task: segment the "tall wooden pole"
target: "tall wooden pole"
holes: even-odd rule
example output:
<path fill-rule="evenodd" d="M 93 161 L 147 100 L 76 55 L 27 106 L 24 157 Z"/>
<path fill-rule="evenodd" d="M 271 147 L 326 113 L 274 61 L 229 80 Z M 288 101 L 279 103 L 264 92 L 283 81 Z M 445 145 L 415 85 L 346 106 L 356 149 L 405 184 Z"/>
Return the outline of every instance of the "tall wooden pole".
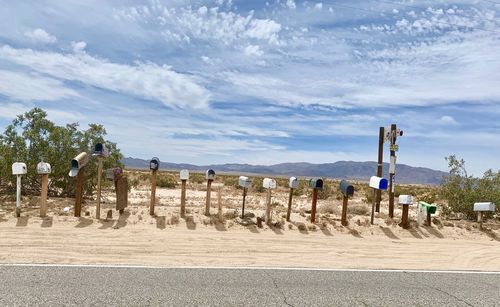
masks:
<path fill-rule="evenodd" d="M 96 215 L 96 219 L 100 219 L 100 215 L 101 195 L 101 182 L 103 163 L 103 158 L 100 156 L 98 156 L 98 172 L 97 177 L 98 175 L 97 190 L 97 198 Z"/>
<path fill-rule="evenodd" d="M 289 222 L 290 221 L 291 211 L 292 203 L 293 199 L 293 195 L 294 189 L 292 188 L 290 188 L 288 204 L 288 206 L 286 220 L 287 221 Z"/>
<path fill-rule="evenodd" d="M 40 208 L 40 217 L 44 217 L 46 216 L 47 208 L 47 203 L 48 183 L 48 174 L 42 174 L 41 177 L 41 189 Z"/>
<path fill-rule="evenodd" d="M 408 221 L 409 205 L 403 205 L 402 214 L 401 227 L 406 228 L 404 229 L 408 228 Z"/>
<path fill-rule="evenodd" d="M 217 197 L 218 213 L 218 217 L 219 221 L 222 221 L 222 209 L 221 192 L 222 188 L 220 185 L 217 190 Z"/>
<path fill-rule="evenodd" d="M 348 201 L 348 197 L 344 195 L 343 198 L 343 203 L 342 212 L 341 223 L 343 226 L 347 226 L 348 225 L 347 218 L 347 211 Z"/>
<path fill-rule="evenodd" d="M 376 191 L 378 190 L 374 189 L 373 190 L 373 197 L 372 206 L 370 222 L 373 226 L 374 222 L 374 220 L 375 206 L 377 193 Z"/>
<path fill-rule="evenodd" d="M 378 177 L 382 177 L 383 169 L 383 156 L 384 136 L 384 127 L 380 127 L 379 130 L 379 141 L 378 156 L 377 171 L 377 175 Z M 375 210 L 376 212 L 380 212 L 381 192 L 381 190 L 377 190 L 376 197 L 376 206 Z"/>
<path fill-rule="evenodd" d="M 317 189 L 313 189 L 312 203 L 311 214 L 311 222 L 314 223 L 315 223 L 316 212 L 316 208 L 318 195 L 318 191 Z"/>
<path fill-rule="evenodd" d="M 16 190 L 16 216 L 19 217 L 20 217 L 21 209 L 21 190 L 22 186 L 21 175 L 17 175 Z"/>
<path fill-rule="evenodd" d="M 78 171 L 76 184 L 75 199 L 75 203 L 74 216 L 76 217 L 80 217 L 81 215 L 82 206 L 83 186 L 85 179 L 85 167 L 83 167 Z"/>
<path fill-rule="evenodd" d="M 210 180 L 207 180 L 207 188 L 206 199 L 205 214 L 206 216 L 210 216 L 210 212 L 211 196 L 211 191 L 212 179 L 208 179 Z"/>
<path fill-rule="evenodd" d="M 271 189 L 267 189 L 266 206 L 266 216 L 265 214 L 266 223 L 269 225 L 271 222 Z"/>
<path fill-rule="evenodd" d="M 156 170 L 152 170 L 151 173 L 151 188 L 150 207 L 150 215 L 154 215 L 155 210 L 156 192 L 157 172 Z"/>
<path fill-rule="evenodd" d="M 389 217 L 392 218 L 394 217 L 394 182 L 393 184 L 394 178 L 395 173 L 390 173 L 389 182 Z M 391 146 L 390 155 L 391 157 L 395 157 L 395 152 L 392 147 L 395 143 L 396 135 L 395 137 L 396 131 L 396 124 L 391 124 L 391 135 L 390 142 Z"/>
<path fill-rule="evenodd" d="M 182 180 L 181 183 L 181 203 L 180 214 L 182 218 L 185 218 L 186 208 L 185 209 L 186 201 L 186 184 L 187 180 Z"/>
<path fill-rule="evenodd" d="M 243 197 L 242 212 L 241 218 L 243 219 L 244 217 L 245 203 L 247 192 L 247 188 L 245 188 L 247 187 L 243 188 Z"/>

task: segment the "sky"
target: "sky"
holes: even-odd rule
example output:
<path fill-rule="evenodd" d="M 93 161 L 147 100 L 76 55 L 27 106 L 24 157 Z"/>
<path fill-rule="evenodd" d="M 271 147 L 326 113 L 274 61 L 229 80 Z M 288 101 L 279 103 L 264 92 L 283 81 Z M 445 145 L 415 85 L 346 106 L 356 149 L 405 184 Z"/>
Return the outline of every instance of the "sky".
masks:
<path fill-rule="evenodd" d="M 0 130 L 5 129 L 15 116 L 37 106 L 47 111 L 50 119 L 61 125 L 78 121 L 83 129 L 90 123 L 104 124 L 110 140 L 116 142 L 124 155 L 146 159 L 155 156 L 163 161 L 200 164 L 230 163 L 271 164 L 286 162 L 330 163 L 341 160 L 374 161 L 377 157 L 379 127 L 396 123 L 405 135 L 399 138 L 398 163 L 447 171 L 446 155 L 454 154 L 465 160 L 469 173 L 479 176 L 488 169 L 500 170 L 500 1 L 371 1 L 315 1 L 281 0 L 257 1 L 228 0 L 116 1 L 12 1 L 0 0 Z"/>

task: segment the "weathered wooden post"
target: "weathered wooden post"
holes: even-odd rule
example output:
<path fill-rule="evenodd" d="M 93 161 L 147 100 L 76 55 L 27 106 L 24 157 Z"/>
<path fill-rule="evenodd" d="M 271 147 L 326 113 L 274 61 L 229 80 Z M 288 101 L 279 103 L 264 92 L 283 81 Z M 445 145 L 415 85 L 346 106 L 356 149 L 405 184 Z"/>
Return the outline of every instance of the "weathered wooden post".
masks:
<path fill-rule="evenodd" d="M 390 155 L 389 176 L 389 214 L 390 218 L 394 218 L 394 202 L 395 178 L 396 156 L 396 152 L 400 149 L 396 142 L 398 136 L 403 136 L 403 131 L 397 128 L 396 124 L 391 124 L 390 128 L 385 128 L 385 140 L 389 142 Z"/>
<path fill-rule="evenodd" d="M 298 179 L 295 177 L 290 177 L 289 182 L 289 186 L 290 190 L 289 193 L 288 206 L 287 210 L 286 221 L 290 222 L 291 210 L 293 200 L 293 196 L 294 190 L 298 188 Z"/>
<path fill-rule="evenodd" d="M 370 179 L 369 185 L 373 190 L 372 210 L 371 211 L 371 223 L 373 226 L 374 222 L 374 217 L 376 202 L 377 193 L 375 192 L 378 190 L 386 190 L 388 186 L 388 182 L 387 179 L 375 176 L 372 176 Z"/>
<path fill-rule="evenodd" d="M 27 167 L 25 163 L 20 162 L 16 162 L 12 164 L 12 174 L 17 176 L 16 185 L 16 216 L 20 218 L 21 210 L 21 201 L 22 179 L 21 181 L 22 175 L 28 174 L 27 173 Z"/>
<path fill-rule="evenodd" d="M 383 174 L 383 150 L 384 146 L 385 128 L 383 127 L 379 127 L 379 140 L 378 155 L 377 172 L 377 176 L 382 178 Z M 376 190 L 376 206 L 375 210 L 376 212 L 380 212 L 381 192 L 381 190 Z"/>
<path fill-rule="evenodd" d="M 266 209 L 265 220 L 268 225 L 270 225 L 272 221 L 271 216 L 271 207 L 272 189 L 276 189 L 277 185 L 275 180 L 270 178 L 264 178 L 263 181 L 263 188 L 267 190 L 266 205 Z"/>
<path fill-rule="evenodd" d="M 496 206 L 494 203 L 490 202 L 478 202 L 474 204 L 473 210 L 478 213 L 478 217 L 479 229 L 482 230 L 483 228 L 483 213 L 486 212 L 495 212 L 496 210 Z"/>
<path fill-rule="evenodd" d="M 160 166 L 160 162 L 159 158 L 155 157 L 153 157 L 150 161 L 151 179 L 151 186 L 150 207 L 150 215 L 154 215 L 155 213 L 156 192 L 157 172 Z"/>
<path fill-rule="evenodd" d="M 408 214 L 409 212 L 409 206 L 413 205 L 413 196 L 411 195 L 400 195 L 399 198 L 399 205 L 402 206 L 402 214 L 401 223 L 399 224 L 402 228 L 407 229 L 409 226 Z"/>
<path fill-rule="evenodd" d="M 96 215 L 96 219 L 100 219 L 101 196 L 101 184 L 103 165 L 103 160 L 109 156 L 109 152 L 104 143 L 97 143 L 94 147 L 93 156 L 96 156 L 98 159 L 97 188 L 97 196 Z"/>
<path fill-rule="evenodd" d="M 222 201 L 221 197 L 222 191 L 222 185 L 219 185 L 217 188 L 217 196 L 218 214 L 218 218 L 222 223 L 222 215 L 223 217 L 222 208 Z"/>
<path fill-rule="evenodd" d="M 323 189 L 323 180 L 318 178 L 314 178 L 309 181 L 309 185 L 313 190 L 312 200 L 311 215 L 311 222 L 315 224 L 316 212 L 318 194 L 318 190 L 319 191 Z"/>
<path fill-rule="evenodd" d="M 85 167 L 88 162 L 88 156 L 86 152 L 82 152 L 74 158 L 71 162 L 71 167 L 69 173 L 69 177 L 77 177 L 75 196 L 75 200 L 74 217 L 81 217 L 81 208 L 83 192 L 83 188 L 85 180 Z"/>
<path fill-rule="evenodd" d="M 37 168 L 37 173 L 42 176 L 41 177 L 41 187 L 40 208 L 40 217 L 45 217 L 47 212 L 47 205 L 48 183 L 48 176 L 51 172 L 51 165 L 42 161 L 42 162 L 38 163 Z"/>
<path fill-rule="evenodd" d="M 341 192 L 343 195 L 343 203 L 342 212 L 341 223 L 344 227 L 348 225 L 347 218 L 347 214 L 348 198 L 353 196 L 354 194 L 354 187 L 347 182 L 346 180 L 342 180 L 340 183 L 340 188 Z"/>
<path fill-rule="evenodd" d="M 187 181 L 189 178 L 189 171 L 184 169 L 180 171 L 181 187 L 181 203 L 180 214 L 182 218 L 185 218 L 186 208 L 186 185 Z"/>
<path fill-rule="evenodd" d="M 116 209 L 121 215 L 124 211 L 124 210 L 128 205 L 128 177 L 123 174 L 123 170 L 120 166 L 112 169 L 108 169 L 106 172 L 106 178 L 113 181 L 115 187 L 116 201 Z"/>
<path fill-rule="evenodd" d="M 211 187 L 212 183 L 215 178 L 215 171 L 211 169 L 210 169 L 206 171 L 207 186 L 206 203 L 205 210 L 205 214 L 206 216 L 210 216 L 210 212 L 211 196 Z"/>
<path fill-rule="evenodd" d="M 249 178 L 245 176 L 240 176 L 239 179 L 239 186 L 243 188 L 243 197 L 242 212 L 241 217 L 243 220 L 244 216 L 245 204 L 248 188 L 250 188 L 252 184 L 252 180 Z"/>

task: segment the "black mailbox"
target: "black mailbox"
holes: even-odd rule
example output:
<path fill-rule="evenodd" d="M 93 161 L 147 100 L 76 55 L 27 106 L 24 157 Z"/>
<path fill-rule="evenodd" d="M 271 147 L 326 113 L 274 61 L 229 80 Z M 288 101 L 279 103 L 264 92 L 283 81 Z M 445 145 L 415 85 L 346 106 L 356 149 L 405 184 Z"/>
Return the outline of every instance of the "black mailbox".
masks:
<path fill-rule="evenodd" d="M 322 190 L 323 188 L 323 180 L 318 178 L 313 178 L 315 179 L 310 179 L 309 183 L 309 187 L 314 188 L 312 189 Z"/>
<path fill-rule="evenodd" d="M 157 171 L 158 170 L 160 166 L 160 162 L 159 158 L 155 157 L 151 159 L 150 164 L 150 170 L 155 171 Z"/>
<path fill-rule="evenodd" d="M 342 180 L 340 183 L 340 189 L 343 195 L 347 197 L 353 196 L 354 192 L 354 187 L 347 182 L 346 180 Z"/>

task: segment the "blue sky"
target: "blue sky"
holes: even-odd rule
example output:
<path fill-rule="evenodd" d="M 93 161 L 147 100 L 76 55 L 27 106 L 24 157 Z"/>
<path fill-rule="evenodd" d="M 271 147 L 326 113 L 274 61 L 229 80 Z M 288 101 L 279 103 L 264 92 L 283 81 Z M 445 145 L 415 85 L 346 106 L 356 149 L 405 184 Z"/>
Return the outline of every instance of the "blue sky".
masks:
<path fill-rule="evenodd" d="M 368 161 L 376 159 L 378 127 L 397 123 L 406 134 L 399 141 L 398 163 L 446 170 L 445 156 L 455 154 L 465 159 L 471 172 L 479 176 L 488 168 L 500 169 L 500 1 L 311 1 L 240 1 L 236 0 L 186 1 L 69 1 L 0 1 L 0 129 L 4 128 L 14 116 L 36 106 L 44 108 L 55 123 L 79 122 L 83 127 L 92 122 L 105 125 L 110 139 L 117 142 L 126 156 L 146 158 L 157 156 L 164 161 L 202 164 L 229 163 L 273 164 L 283 162 L 334 162 L 340 160 Z"/>

